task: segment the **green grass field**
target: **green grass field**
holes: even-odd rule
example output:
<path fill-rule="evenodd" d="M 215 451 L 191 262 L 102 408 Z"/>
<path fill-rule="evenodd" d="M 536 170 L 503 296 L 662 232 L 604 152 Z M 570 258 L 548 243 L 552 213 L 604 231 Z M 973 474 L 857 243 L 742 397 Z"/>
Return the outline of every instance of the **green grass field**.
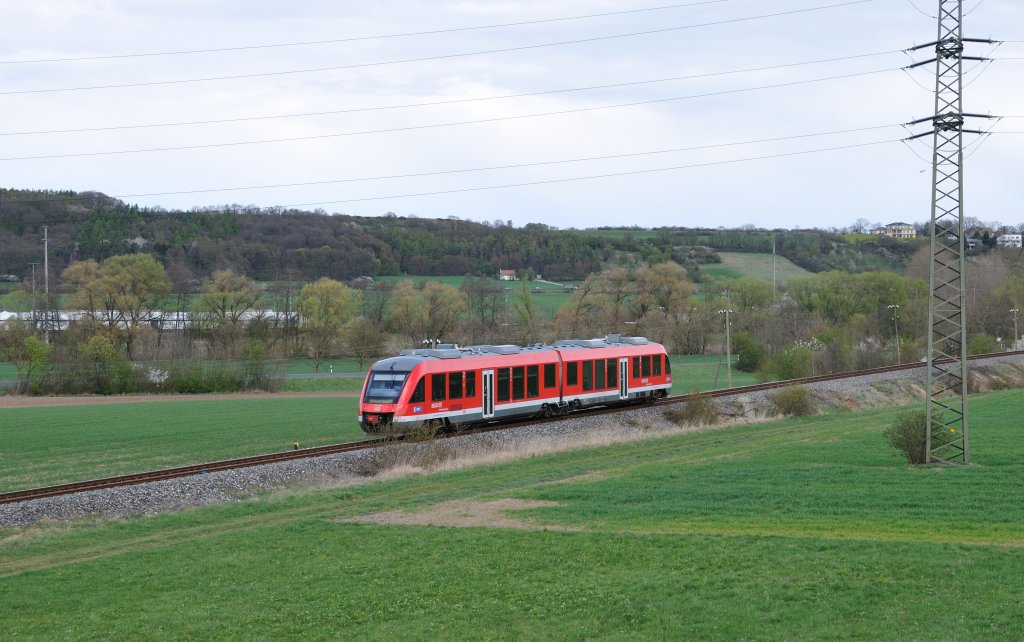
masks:
<path fill-rule="evenodd" d="M 0 409 L 0 491 L 40 486 L 290 449 L 294 441 L 309 446 L 364 439 L 356 421 L 357 407 L 355 398 L 240 398 L 235 400 L 197 400 L 53 407 Z"/>
<path fill-rule="evenodd" d="M 772 278 L 772 254 L 723 252 L 718 252 L 718 256 L 722 259 L 722 264 L 709 264 L 700 266 L 701 272 L 712 277 L 723 278 L 751 278 L 764 281 L 771 282 Z M 779 284 L 784 284 L 793 279 L 812 275 L 782 256 L 776 256 L 776 278 Z"/>
<path fill-rule="evenodd" d="M 0 615 L 8 639 L 427 639 L 1012 640 L 1024 638 L 1024 505 L 1019 501 L 1024 469 L 1024 436 L 1016 414 L 1024 394 L 1018 391 L 971 398 L 973 467 L 910 470 L 885 443 L 880 433 L 896 412 L 883 410 L 783 421 L 621 444 L 340 489 L 299 491 L 161 516 L 0 533 Z M 461 514 L 477 514 L 493 500 L 548 502 L 538 508 L 506 511 L 467 527 L 405 524 L 405 514 L 420 513 L 420 523 L 439 522 L 446 501 L 459 500 Z M 369 523 L 344 520 L 394 510 L 394 517 Z"/>
<path fill-rule="evenodd" d="M 353 398 L 247 398 L 241 394 L 238 399 L 177 401 L 27 408 L 0 409 L 0 491 L 46 485 L 287 449 L 294 441 L 309 446 L 363 438 L 356 422 L 357 400 Z M 686 357 L 673 358 L 674 395 L 726 387 L 726 373 L 718 367 L 717 357 Z M 283 392 L 360 392 L 363 378 L 286 379 L 282 383 Z M 734 372 L 733 385 L 753 383 L 753 375 Z"/>

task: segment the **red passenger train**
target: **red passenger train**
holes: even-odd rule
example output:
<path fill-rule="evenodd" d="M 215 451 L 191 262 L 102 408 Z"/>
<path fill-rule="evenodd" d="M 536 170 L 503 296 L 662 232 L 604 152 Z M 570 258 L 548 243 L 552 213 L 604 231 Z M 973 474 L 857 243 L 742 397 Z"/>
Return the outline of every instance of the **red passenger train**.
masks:
<path fill-rule="evenodd" d="M 535 415 L 554 415 L 589 406 L 626 403 L 666 396 L 672 384 L 670 363 L 664 347 L 645 338 L 609 335 L 603 339 L 558 341 L 552 345 L 484 345 L 459 348 L 455 346 L 404 351 L 398 356 L 376 362 L 370 370 L 363 387 L 358 418 L 362 429 L 368 433 L 412 432 L 426 425 L 463 425 L 490 422 Z"/>

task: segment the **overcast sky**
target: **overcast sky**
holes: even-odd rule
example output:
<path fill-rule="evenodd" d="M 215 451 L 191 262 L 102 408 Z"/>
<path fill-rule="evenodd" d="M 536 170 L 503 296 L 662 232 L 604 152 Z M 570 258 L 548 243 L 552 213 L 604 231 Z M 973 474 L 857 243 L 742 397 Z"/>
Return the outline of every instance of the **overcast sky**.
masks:
<path fill-rule="evenodd" d="M 844 227 L 860 217 L 876 222 L 925 221 L 929 216 L 931 137 L 905 145 L 903 123 L 933 113 L 933 67 L 901 71 L 913 59 L 899 50 L 935 39 L 937 0 L 874 0 L 852 4 L 837 0 L 729 0 L 673 3 L 669 0 L 454 1 L 196 0 L 0 0 L 0 187 L 95 190 L 146 206 L 184 209 L 222 205 L 292 206 L 358 215 L 405 215 L 545 223 L 563 228 L 605 225 L 679 226 Z M 1001 59 L 989 64 L 969 64 L 964 110 L 1014 117 L 975 125 L 1003 132 L 1024 132 L 1024 4 L 1014 0 L 965 0 L 965 36 L 1013 41 L 998 47 L 970 44 L 968 53 Z M 1024 224 L 1024 135 L 1007 133 L 973 141 L 966 167 L 965 214 L 981 219 Z M 132 56 L 211 49 L 228 51 Z"/>

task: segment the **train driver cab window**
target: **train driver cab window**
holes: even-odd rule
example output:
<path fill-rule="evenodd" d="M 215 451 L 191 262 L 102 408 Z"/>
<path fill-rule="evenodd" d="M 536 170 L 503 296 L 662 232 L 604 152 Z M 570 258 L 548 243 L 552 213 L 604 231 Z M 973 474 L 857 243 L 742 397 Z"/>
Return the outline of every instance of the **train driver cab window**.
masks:
<path fill-rule="evenodd" d="M 417 383 L 411 396 L 410 403 L 423 403 L 425 400 L 425 378 L 420 378 Z"/>
<path fill-rule="evenodd" d="M 432 401 L 441 401 L 445 400 L 445 385 L 446 375 L 443 373 L 439 374 L 431 374 L 431 397 Z"/>
<path fill-rule="evenodd" d="M 593 361 L 582 361 L 582 378 L 583 390 L 586 391 L 592 390 L 593 386 Z"/>
<path fill-rule="evenodd" d="M 566 369 L 566 386 L 575 386 L 578 382 L 578 362 L 565 363 Z"/>
<path fill-rule="evenodd" d="M 516 367 L 512 369 L 512 396 L 513 400 L 519 400 L 524 398 L 524 367 Z"/>
<path fill-rule="evenodd" d="M 527 398 L 535 398 L 539 396 L 539 365 L 527 366 L 527 374 L 526 378 L 527 390 Z"/>
<path fill-rule="evenodd" d="M 651 358 L 649 355 L 641 357 L 642 369 L 642 377 L 649 377 L 651 374 Z"/>
<path fill-rule="evenodd" d="M 476 375 L 475 371 L 467 371 L 465 374 L 465 394 L 467 398 L 473 398 L 476 394 Z"/>
<path fill-rule="evenodd" d="M 595 377 L 595 389 L 599 390 L 605 388 L 605 369 L 603 360 L 597 360 L 595 363 L 595 369 L 594 373 Z"/>
<path fill-rule="evenodd" d="M 671 363 L 668 355 L 667 354 L 664 356 L 665 374 L 671 374 L 672 370 L 671 369 Z"/>
<path fill-rule="evenodd" d="M 544 388 L 551 388 L 556 387 L 557 383 L 556 378 L 556 366 L 554 363 L 544 364 Z"/>
<path fill-rule="evenodd" d="M 453 372 L 449 373 L 448 386 L 448 399 L 461 399 L 463 396 L 463 372 Z"/>
<path fill-rule="evenodd" d="M 654 355 L 652 359 L 652 376 L 659 376 L 663 373 L 661 372 L 662 360 L 661 355 Z"/>
<path fill-rule="evenodd" d="M 510 370 L 507 368 L 501 368 L 497 370 L 497 401 L 502 402 L 502 401 L 507 402 L 510 398 Z"/>
<path fill-rule="evenodd" d="M 379 404 L 393 404 L 397 402 L 409 374 L 408 372 L 378 371 L 371 373 L 364 398 L 364 403 Z"/>
<path fill-rule="evenodd" d="M 632 378 L 640 378 L 640 357 L 632 357 Z"/>

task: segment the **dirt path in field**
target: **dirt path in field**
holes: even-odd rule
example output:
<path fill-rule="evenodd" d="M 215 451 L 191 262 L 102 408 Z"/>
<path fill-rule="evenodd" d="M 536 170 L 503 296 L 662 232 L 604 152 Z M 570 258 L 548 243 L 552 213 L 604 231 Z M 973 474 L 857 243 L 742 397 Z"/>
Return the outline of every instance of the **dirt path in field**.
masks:
<path fill-rule="evenodd" d="M 112 404 L 210 400 L 232 400 L 306 398 L 358 398 L 358 392 L 347 391 L 343 392 L 278 393 L 195 394 L 142 395 L 37 397 L 8 395 L 0 396 L 0 409 L 9 408 L 26 408 L 89 405 Z"/>
<path fill-rule="evenodd" d="M 511 512 L 549 506 L 557 506 L 557 502 L 539 501 L 530 501 L 510 498 L 490 501 L 458 500 L 440 503 L 418 512 L 395 511 L 343 518 L 335 521 L 342 522 L 361 522 L 388 525 L 421 525 L 455 527 L 483 527 L 525 530 L 576 531 L 581 529 L 555 525 L 542 525 L 516 518 Z"/>

